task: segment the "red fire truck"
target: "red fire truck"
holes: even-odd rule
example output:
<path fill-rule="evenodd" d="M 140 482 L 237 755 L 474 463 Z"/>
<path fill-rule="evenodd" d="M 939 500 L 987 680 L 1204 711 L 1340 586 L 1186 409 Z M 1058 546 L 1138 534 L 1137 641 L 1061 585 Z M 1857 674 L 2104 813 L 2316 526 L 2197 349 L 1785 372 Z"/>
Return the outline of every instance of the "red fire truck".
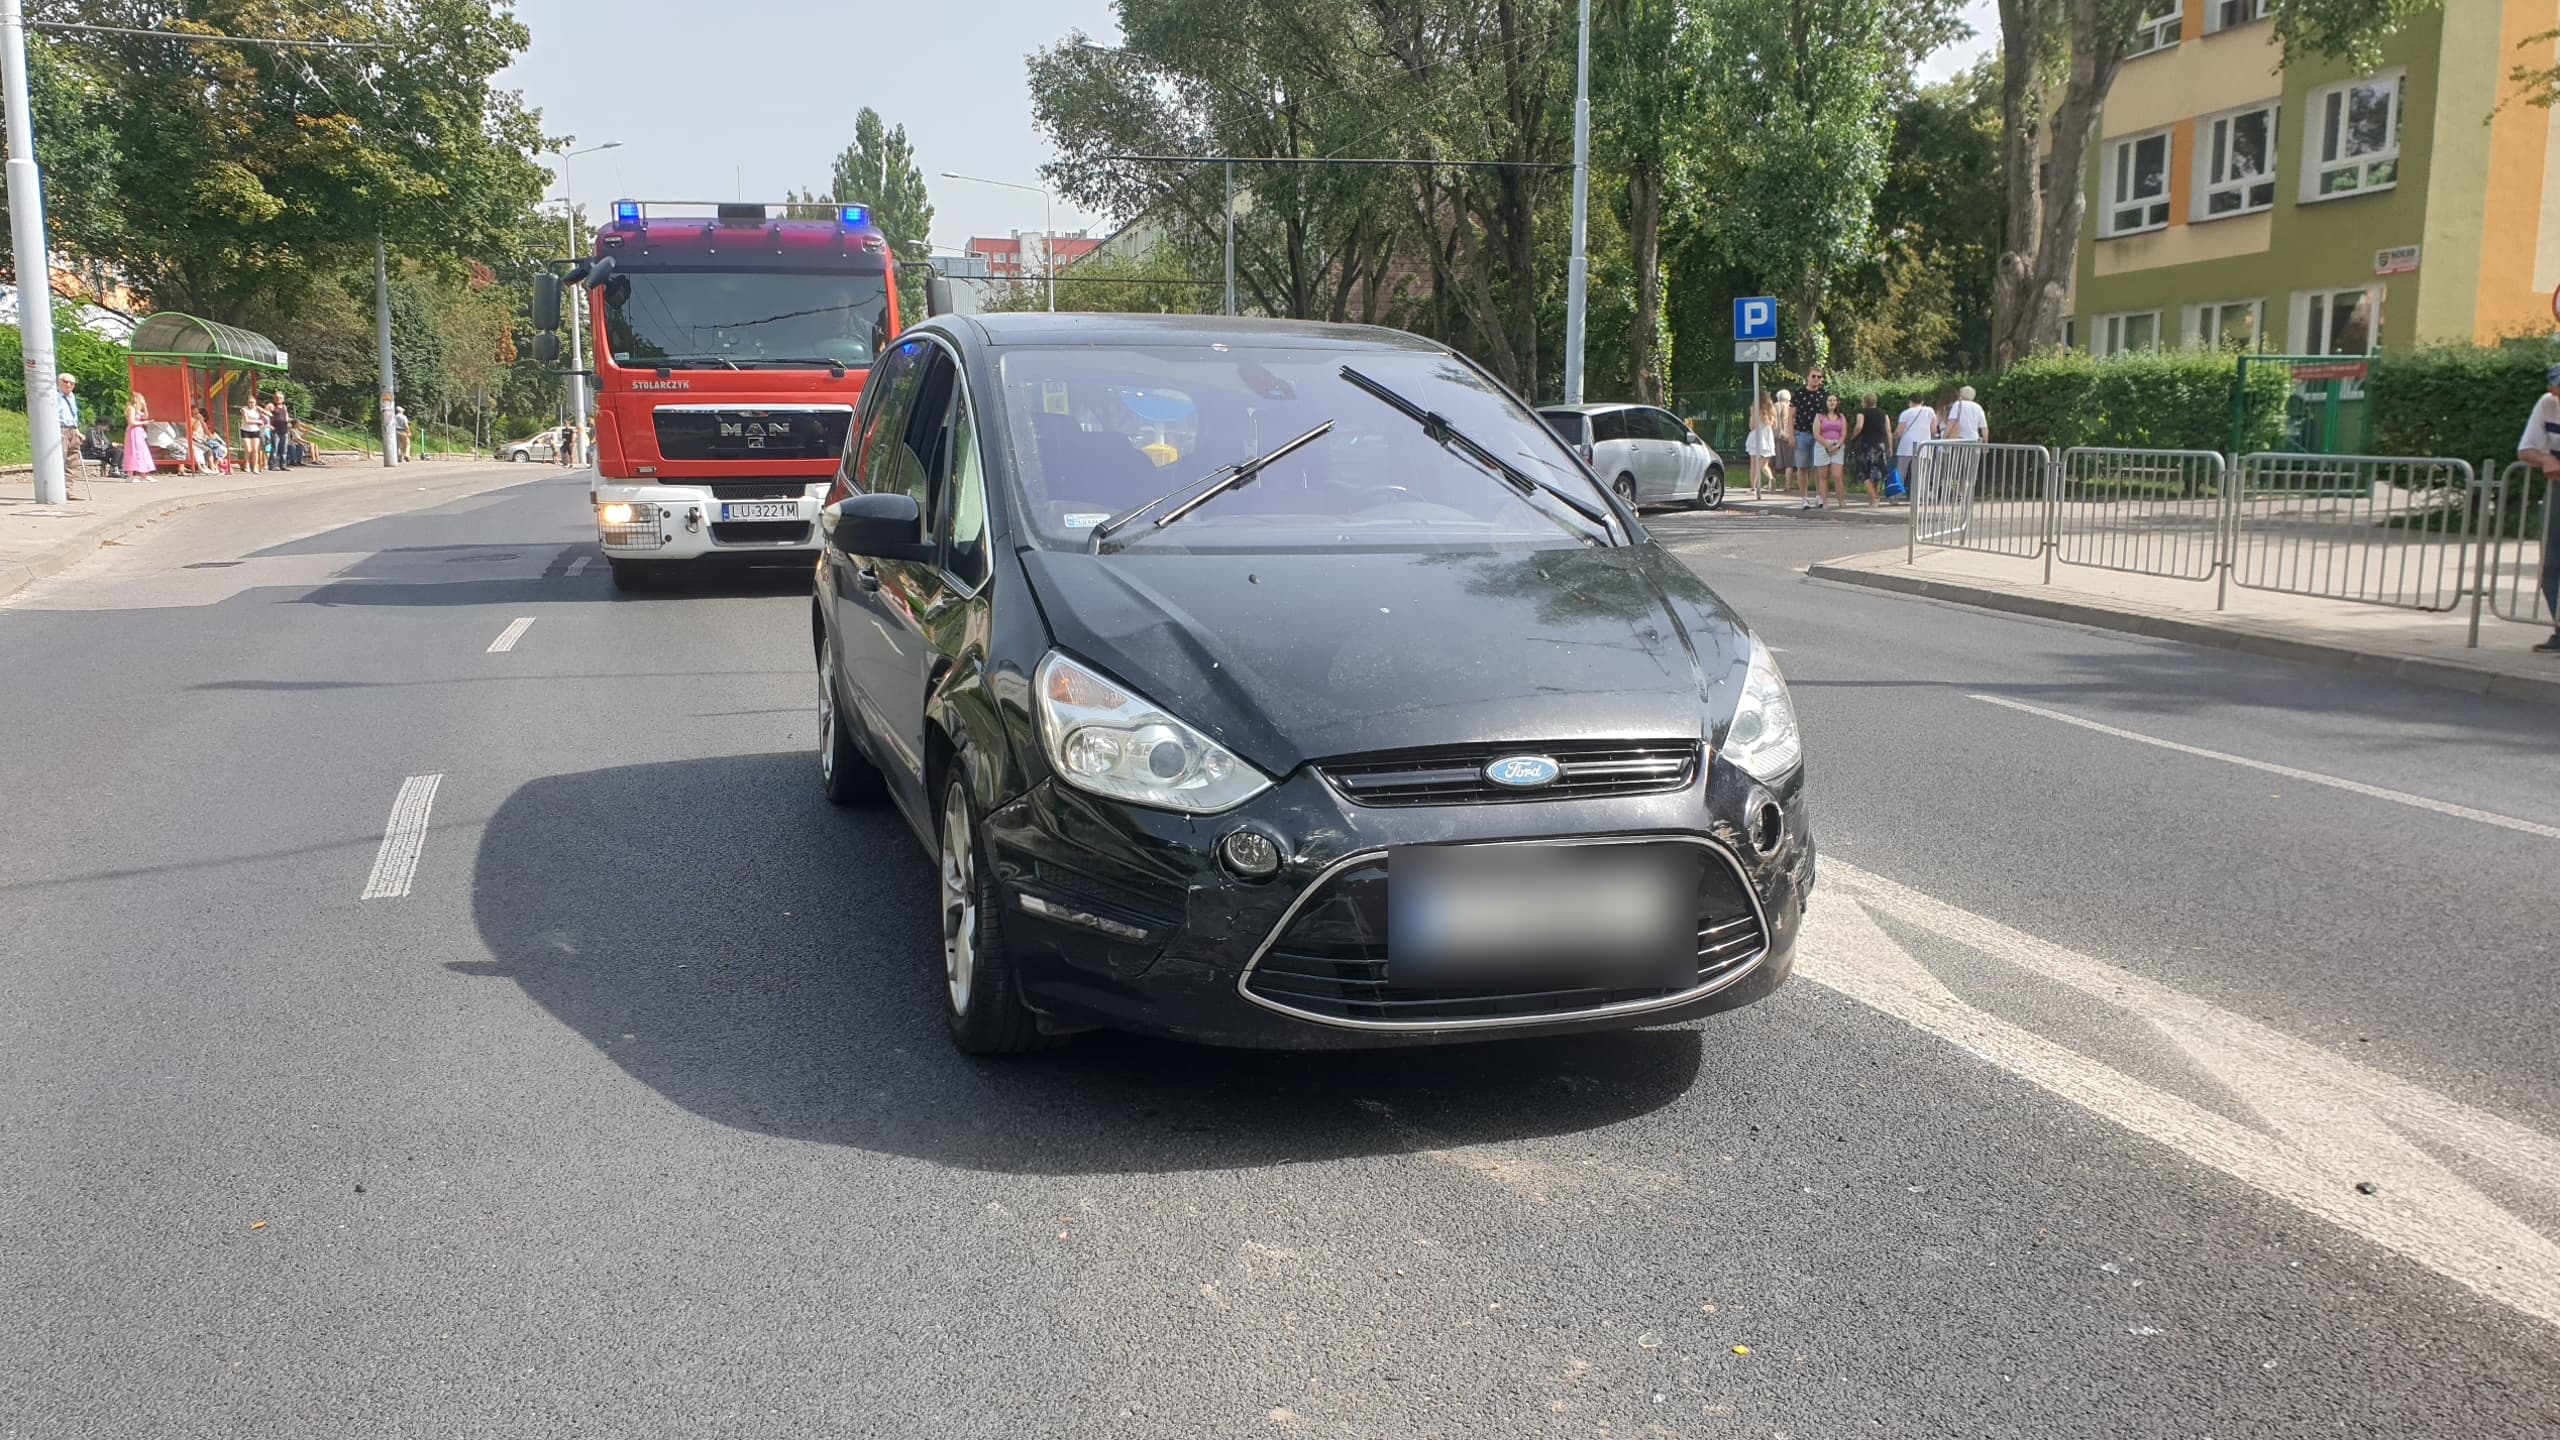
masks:
<path fill-rule="evenodd" d="M 823 219 L 785 218 L 787 207 L 753 204 L 677 205 L 621 200 L 567 278 L 591 295 L 587 329 L 596 394 L 593 497 L 600 541 L 619 589 L 638 589 L 669 567 L 692 562 L 804 560 L 815 556 L 820 498 L 835 474 L 868 369 L 900 328 L 893 263 L 885 240 L 862 206 L 829 207 Z M 537 329 L 557 326 L 558 289 L 538 281 L 534 316 Z"/>

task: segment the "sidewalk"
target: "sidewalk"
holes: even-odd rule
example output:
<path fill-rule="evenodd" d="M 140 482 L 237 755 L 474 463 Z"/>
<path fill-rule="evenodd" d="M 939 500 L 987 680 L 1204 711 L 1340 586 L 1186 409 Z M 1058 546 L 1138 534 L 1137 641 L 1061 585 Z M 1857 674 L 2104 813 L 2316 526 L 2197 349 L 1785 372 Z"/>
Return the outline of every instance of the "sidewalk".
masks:
<path fill-rule="evenodd" d="M 1907 502 L 1888 502 L 1875 508 L 1867 505 L 1862 491 L 1857 494 L 1852 504 L 1844 507 L 1835 503 L 1821 510 L 1802 509 L 1802 495 L 1766 491 L 1756 500 L 1746 488 L 1738 490 L 1729 489 L 1722 508 L 1739 513 L 1775 515 L 1802 519 L 1890 525 L 1899 529 L 1908 529 L 1911 511 Z"/>
<path fill-rule="evenodd" d="M 74 481 L 73 490 L 84 498 L 59 505 L 40 505 L 33 500 L 32 469 L 0 472 L 0 599 L 71 565 L 103 545 L 180 509 L 217 500 L 300 489 L 317 489 L 406 477 L 416 471 L 409 465 L 387 472 L 377 457 L 330 453 L 327 464 L 253 474 L 163 475 L 157 482 L 138 484 L 93 473 Z"/>
<path fill-rule="evenodd" d="M 2216 585 L 2056 564 L 2047 585 L 2041 560 L 1921 547 L 1914 564 L 1900 546 L 1812 564 L 1810 577 L 2068 622 L 2523 701 L 2560 706 L 2560 657 L 2530 653 L 2547 630 L 2482 614 L 2479 649 L 2467 648 L 2471 610 L 2437 613 L 2230 588 L 2225 610 L 2215 610 Z"/>

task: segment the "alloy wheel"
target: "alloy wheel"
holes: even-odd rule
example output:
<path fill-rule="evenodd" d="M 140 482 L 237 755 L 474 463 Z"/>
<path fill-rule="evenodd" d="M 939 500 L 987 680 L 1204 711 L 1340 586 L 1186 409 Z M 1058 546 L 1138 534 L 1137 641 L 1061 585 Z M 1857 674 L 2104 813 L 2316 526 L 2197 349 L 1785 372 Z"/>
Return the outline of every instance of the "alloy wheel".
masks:
<path fill-rule="evenodd" d="M 943 938 L 947 987 L 953 1015 L 967 1015 L 977 963 L 978 922 L 973 831 L 964 787 L 955 781 L 947 791 L 941 828 L 940 857 Z"/>
<path fill-rule="evenodd" d="M 820 736 L 819 745 L 822 779 L 832 783 L 835 777 L 837 743 L 836 728 L 837 720 L 831 639 L 821 642 L 818 671 Z"/>

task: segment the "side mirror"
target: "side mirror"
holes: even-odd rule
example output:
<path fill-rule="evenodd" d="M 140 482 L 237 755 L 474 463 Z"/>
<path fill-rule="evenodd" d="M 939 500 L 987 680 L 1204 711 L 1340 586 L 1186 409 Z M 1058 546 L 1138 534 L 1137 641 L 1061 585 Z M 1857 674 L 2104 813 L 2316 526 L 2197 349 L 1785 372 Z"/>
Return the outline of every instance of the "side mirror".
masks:
<path fill-rule="evenodd" d="M 531 305 L 531 323 L 535 330 L 542 332 L 553 332 L 560 328 L 562 316 L 561 285 L 559 277 L 546 270 L 534 275 Z"/>
<path fill-rule="evenodd" d="M 615 275 L 618 268 L 614 256 L 607 255 L 594 258 L 588 265 L 583 282 L 592 290 L 603 288 Z"/>
<path fill-rule="evenodd" d="M 538 363 L 549 364 L 557 360 L 560 353 L 560 341 L 557 334 L 544 331 L 533 336 L 531 344 L 531 354 Z"/>
<path fill-rule="evenodd" d="M 821 512 L 820 523 L 830 547 L 846 555 L 901 560 L 931 559 L 932 548 L 924 542 L 921 510 L 914 496 L 895 493 L 852 494 Z"/>
<path fill-rule="evenodd" d="M 950 281 L 939 274 L 929 274 L 926 286 L 926 310 L 929 317 L 952 312 L 954 307 Z"/>

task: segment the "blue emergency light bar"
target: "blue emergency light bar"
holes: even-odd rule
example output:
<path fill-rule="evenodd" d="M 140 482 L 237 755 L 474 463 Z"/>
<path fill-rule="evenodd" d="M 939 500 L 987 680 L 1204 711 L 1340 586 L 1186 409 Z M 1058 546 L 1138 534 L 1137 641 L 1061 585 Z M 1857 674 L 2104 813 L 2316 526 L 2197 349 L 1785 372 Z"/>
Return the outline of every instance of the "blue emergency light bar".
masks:
<path fill-rule="evenodd" d="M 621 200 L 614 203 L 613 209 L 616 222 L 620 224 L 638 224 L 641 219 L 642 208 L 639 202 L 630 200 Z"/>
<path fill-rule="evenodd" d="M 861 226 L 867 222 L 868 212 L 866 207 L 859 205 L 846 205 L 841 208 L 841 222 L 847 226 Z"/>

